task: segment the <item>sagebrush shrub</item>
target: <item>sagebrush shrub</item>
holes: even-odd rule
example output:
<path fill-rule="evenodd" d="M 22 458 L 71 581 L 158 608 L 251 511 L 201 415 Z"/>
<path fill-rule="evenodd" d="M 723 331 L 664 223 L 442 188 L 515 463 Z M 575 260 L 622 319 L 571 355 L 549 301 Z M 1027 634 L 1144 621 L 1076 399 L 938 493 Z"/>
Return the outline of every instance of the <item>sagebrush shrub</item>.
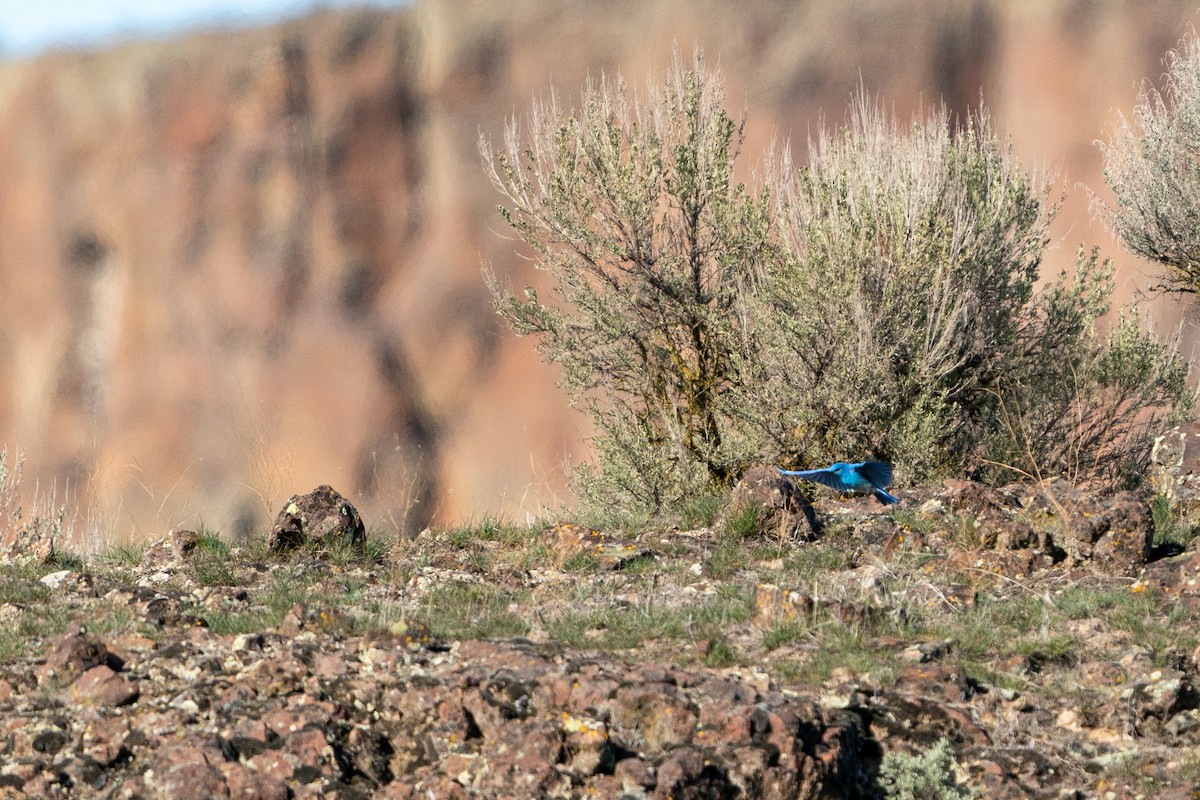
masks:
<path fill-rule="evenodd" d="M 585 401 L 596 425 L 596 465 L 581 471 L 576 486 L 587 505 L 652 513 L 727 486 L 752 462 L 810 465 L 872 457 L 891 459 L 909 482 L 966 472 L 991 481 L 1056 473 L 1114 483 L 1140 473 L 1155 426 L 1189 406 L 1185 367 L 1170 346 L 1141 331 L 1133 311 L 1108 339 L 1097 334 L 1095 323 L 1108 309 L 1111 267 L 1094 252 L 1081 251 L 1074 274 L 1037 287 L 1052 212 L 1048 180 L 1028 174 L 996 137 L 983 111 L 956 128 L 943 110 L 905 127 L 860 96 L 846 127 L 816 136 L 803 167 L 792 164 L 786 152 L 767 158 L 761 186 L 734 180 L 742 128 L 724 109 L 720 76 L 697 55 L 689 71 L 677 55 L 665 84 L 638 97 L 621 80 L 588 81 L 579 110 L 564 111 L 556 96 L 534 105 L 523 129 L 511 122 L 501 151 L 480 140 L 486 168 L 505 200 L 500 210 L 551 278 L 556 299 L 544 302 L 531 288 L 519 296 L 486 272 L 500 314 L 520 334 L 539 334 L 542 353 L 561 366 L 565 388 Z"/>
<path fill-rule="evenodd" d="M 1116 204 L 1107 210 L 1117 234 L 1132 251 L 1169 268 L 1165 289 L 1188 293 L 1200 293 L 1200 159 L 1200 42 L 1193 33 L 1184 39 L 1179 49 L 1168 52 L 1164 94 L 1148 84 L 1141 89 L 1131 120 L 1121 115 L 1107 142 L 1101 142 L 1105 164 L 1105 179 L 1115 195 Z"/>
<path fill-rule="evenodd" d="M 507 200 L 500 213 L 539 257 L 538 266 L 551 274 L 558 300 L 546 304 L 530 289 L 519 297 L 488 276 L 500 313 L 518 333 L 540 333 L 542 352 L 562 367 L 563 383 L 576 399 L 583 397 L 597 427 L 598 471 L 585 473 L 577 488 L 603 505 L 615 499 L 654 509 L 735 477 L 738 464 L 729 460 L 723 440 L 728 428 L 720 399 L 732 386 L 740 301 L 773 252 L 765 200 L 734 180 L 734 165 L 742 139 L 742 125 L 724 110 L 722 82 L 697 53 L 690 72 L 677 54 L 666 83 L 639 97 L 621 80 L 588 80 L 580 110 L 564 112 L 555 96 L 534 104 L 523 131 L 515 121 L 507 126 L 504 150 L 496 153 L 485 139 L 480 146 L 491 179 Z"/>
<path fill-rule="evenodd" d="M 994 134 L 983 112 L 956 129 L 944 111 L 932 113 L 907 129 L 860 96 L 846 128 L 820 134 L 811 146 L 807 165 L 795 169 L 784 156 L 777 165 L 772 207 L 784 255 L 755 298 L 753 341 L 739 364 L 747 390 L 731 398 L 745 416 L 748 448 L 810 465 L 872 454 L 894 461 L 914 480 L 965 473 L 991 480 L 1056 473 L 1114 484 L 1138 473 L 1149 454 L 1149 439 L 1165 419 L 1190 406 L 1185 367 L 1170 346 L 1139 330 L 1134 310 L 1108 340 L 1097 336 L 1096 322 L 1108 309 L 1111 267 L 1095 251 L 1079 253 L 1074 274 L 1037 286 L 1053 208 L 1047 181 L 1029 175 Z"/>
<path fill-rule="evenodd" d="M 1004 384 L 993 392 L 994 402 L 986 413 L 988 437 L 981 441 L 979 475 L 992 483 L 1013 478 L 1013 472 L 1039 479 L 1055 475 L 1101 488 L 1137 488 L 1147 475 L 1154 438 L 1167 428 L 1189 418 L 1196 397 L 1188 382 L 1189 368 L 1178 356 L 1176 341 L 1164 341 L 1144 329 L 1137 306 L 1121 309 L 1111 332 L 1102 336 L 1097 330 L 1097 319 L 1109 311 L 1108 299 L 1112 290 L 1110 264 L 1099 261 L 1096 250 L 1080 252 L 1073 284 L 1062 276 L 1036 297 L 1030 312 L 1031 324 L 1023 336 L 1024 354 Z"/>
<path fill-rule="evenodd" d="M 927 751 L 913 756 L 900 751 L 890 751 L 885 755 L 880 768 L 879 783 L 887 800 L 972 800 L 979 797 L 979 791 L 972 787 L 959 784 L 953 748 L 946 739 L 941 739 Z"/>
<path fill-rule="evenodd" d="M 1022 313 L 1031 300 L 1050 218 L 1045 183 L 1029 177 L 992 135 L 986 117 L 972 118 L 963 130 L 955 131 L 945 113 L 934 113 L 906 129 L 860 95 L 847 126 L 836 132 L 822 131 L 810 145 L 807 165 L 795 168 L 784 154 L 775 168 L 774 207 L 785 255 L 766 285 L 745 370 L 753 377 L 743 402 L 756 407 L 750 426 L 768 436 L 766 447 L 804 464 L 866 453 L 888 458 L 924 475 L 960 469 L 965 445 L 976 436 L 981 411 L 992 402 L 981 390 L 1012 370 L 1010 362 L 1019 345 Z"/>

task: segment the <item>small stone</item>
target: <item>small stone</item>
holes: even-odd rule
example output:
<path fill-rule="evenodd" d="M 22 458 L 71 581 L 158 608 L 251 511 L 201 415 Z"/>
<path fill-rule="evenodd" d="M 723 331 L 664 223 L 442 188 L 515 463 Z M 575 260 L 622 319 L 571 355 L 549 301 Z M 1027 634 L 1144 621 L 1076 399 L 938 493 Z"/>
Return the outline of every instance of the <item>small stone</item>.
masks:
<path fill-rule="evenodd" d="M 901 660 L 910 664 L 928 663 L 940 659 L 950 652 L 952 642 L 946 641 L 915 644 L 904 649 L 900 655 Z"/>
<path fill-rule="evenodd" d="M 177 564 L 193 553 L 199 543 L 199 534 L 195 531 L 184 529 L 175 529 L 165 537 L 148 545 L 142 553 L 142 563 L 146 565 L 159 566 L 170 564 Z"/>
<path fill-rule="evenodd" d="M 69 682 L 75 679 L 86 671 L 98 665 L 108 664 L 113 661 L 105 644 L 98 638 L 89 634 L 85 625 L 73 624 L 65 633 L 54 642 L 44 662 L 37 670 L 37 677 L 39 685 L 45 685 L 53 681 Z"/>
<path fill-rule="evenodd" d="M 1187 709 L 1175 715 L 1169 720 L 1165 726 L 1165 730 L 1173 736 L 1179 736 L 1200 729 L 1200 710 L 1196 709 Z"/>
<path fill-rule="evenodd" d="M 181 741 L 173 742 L 154 752 L 150 767 L 142 775 L 145 784 L 153 793 L 152 797 L 173 798 L 195 797 L 216 798 L 230 797 L 229 790 L 223 774 L 217 765 L 223 765 L 226 761 L 219 750 L 210 744 L 199 741 L 195 738 L 188 738 Z"/>
<path fill-rule="evenodd" d="M 286 782 L 268 775 L 261 774 L 238 762 L 228 762 L 218 765 L 225 777 L 229 797 L 241 800 L 286 800 L 291 796 Z"/>
<path fill-rule="evenodd" d="M 809 619 L 813 613 L 814 603 L 813 598 L 797 591 L 784 588 L 773 584 L 764 583 L 756 585 L 753 600 L 753 624 L 762 629 Z"/>
<path fill-rule="evenodd" d="M 311 764 L 317 764 L 321 762 L 332 762 L 333 754 L 325 735 L 322 731 L 312 727 L 308 727 L 283 736 L 281 744 L 282 749 L 295 755 L 302 763 Z"/>
<path fill-rule="evenodd" d="M 126 705 L 136 700 L 139 695 L 138 687 L 133 683 L 120 676 L 109 667 L 104 665 L 99 665 L 88 670 L 76 680 L 71 689 L 80 701 L 95 705 L 113 707 Z"/>
<path fill-rule="evenodd" d="M 58 590 L 75 574 L 70 570 L 60 570 L 46 575 L 39 579 L 39 582 L 52 590 Z"/>
<path fill-rule="evenodd" d="M 1074 731 L 1078 731 L 1082 729 L 1079 713 L 1073 709 L 1068 708 L 1059 712 L 1055 719 L 1055 726 Z"/>
<path fill-rule="evenodd" d="M 52 726 L 44 728 L 36 733 L 31 740 L 32 749 L 37 752 L 55 756 L 69 740 L 69 736 L 60 728 Z"/>
<path fill-rule="evenodd" d="M 261 632 L 255 633 L 247 633 L 239 634 L 234 637 L 231 647 L 233 652 L 261 652 L 265 644 L 265 638 Z"/>
<path fill-rule="evenodd" d="M 620 781 L 624 791 L 629 793 L 640 792 L 655 785 L 656 779 L 652 767 L 640 758 L 630 757 L 618 761 L 614 769 L 614 776 Z"/>
<path fill-rule="evenodd" d="M 113 763 L 125 752 L 125 744 L 130 732 L 130 726 L 126 717 L 111 717 L 99 719 L 85 728 L 82 739 L 83 753 L 89 758 L 103 766 Z"/>

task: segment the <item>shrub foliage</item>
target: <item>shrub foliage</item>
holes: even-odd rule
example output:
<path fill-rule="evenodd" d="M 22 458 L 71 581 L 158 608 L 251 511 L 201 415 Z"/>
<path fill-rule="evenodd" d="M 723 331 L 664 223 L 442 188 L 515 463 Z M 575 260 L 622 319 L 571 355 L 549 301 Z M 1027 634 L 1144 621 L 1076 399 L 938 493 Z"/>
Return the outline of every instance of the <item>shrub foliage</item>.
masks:
<path fill-rule="evenodd" d="M 504 150 L 495 153 L 485 140 L 480 147 L 494 183 L 508 201 L 500 210 L 552 278 L 559 302 L 545 304 L 531 288 L 519 297 L 489 279 L 501 314 L 520 333 L 540 333 L 544 354 L 562 367 L 564 384 L 576 398 L 584 396 L 599 432 L 596 443 L 602 475 L 600 495 L 615 491 L 653 509 L 701 486 L 728 482 L 736 469 L 723 444 L 729 428 L 720 401 L 733 385 L 732 362 L 743 296 L 772 255 L 766 201 L 733 179 L 743 127 L 724 110 L 720 78 L 705 70 L 698 54 L 692 71 L 677 57 L 666 83 L 641 100 L 621 81 L 588 81 L 580 111 L 564 114 L 556 96 L 534 105 L 524 134 L 515 122 L 507 127 Z M 580 486 L 586 494 L 593 482 L 585 478 Z"/>
<path fill-rule="evenodd" d="M 973 800 L 979 797 L 978 789 L 958 783 L 956 763 L 952 746 L 946 739 L 941 739 L 926 752 L 915 755 L 909 755 L 900 751 L 890 751 L 885 755 L 880 768 L 879 782 L 887 800 Z"/>
<path fill-rule="evenodd" d="M 1105 162 L 1105 177 L 1116 198 L 1116 205 L 1108 210 L 1117 233 L 1132 251 L 1169 268 L 1164 289 L 1187 293 L 1200 293 L 1200 206 L 1200 42 L 1194 34 L 1185 38 L 1179 49 L 1168 53 L 1166 60 L 1165 94 L 1146 84 L 1141 91 L 1131 119 L 1120 116 L 1113 132 L 1102 146 Z"/>
<path fill-rule="evenodd" d="M 859 96 L 849 124 L 840 131 L 820 134 L 810 147 L 809 165 L 795 170 L 784 158 L 776 180 L 775 202 L 786 256 L 771 282 L 759 332 L 762 337 L 746 365 L 759 388 L 757 413 L 776 449 L 804 461 L 843 460 L 838 453 L 873 452 L 926 473 L 956 467 L 994 398 L 988 394 L 1024 353 L 1023 313 L 1032 300 L 1049 219 L 1044 184 L 1030 179 L 995 141 L 984 117 L 971 120 L 965 130 L 954 132 L 944 113 L 934 113 L 907 130 Z"/>
<path fill-rule="evenodd" d="M 1047 180 L 1026 173 L 993 133 L 983 111 L 957 129 L 941 110 L 905 128 L 863 97 L 857 98 L 847 126 L 815 137 L 804 166 L 796 167 L 785 152 L 767 157 L 762 181 L 750 187 L 734 178 L 743 129 L 725 110 L 721 78 L 696 55 L 689 68 L 677 54 L 666 82 L 639 97 L 620 80 L 588 81 L 579 110 L 564 111 L 556 96 L 534 104 L 524 127 L 510 122 L 502 149 L 480 140 L 486 169 L 505 201 L 499 210 L 548 273 L 556 298 L 544 302 L 531 287 L 518 296 L 487 272 L 500 314 L 520 334 L 539 334 L 542 353 L 562 367 L 564 385 L 588 406 L 597 427 L 595 464 L 576 484 L 586 502 L 652 512 L 729 483 L 754 461 L 809 465 L 874 456 L 892 460 L 916 481 L 965 471 L 994 480 L 1053 473 L 1114 483 L 1139 473 L 1155 426 L 1189 405 L 1185 368 L 1169 345 L 1140 330 L 1134 309 L 1106 339 L 1094 325 L 1108 309 L 1110 267 L 1094 252 L 1080 251 L 1074 276 L 1037 286 L 1052 213 Z"/>
<path fill-rule="evenodd" d="M 849 454 L 871 453 L 896 461 L 916 480 L 966 472 L 992 481 L 1048 473 L 1115 483 L 1137 473 L 1163 418 L 1189 405 L 1185 368 L 1171 348 L 1139 330 L 1135 310 L 1126 315 L 1113 338 L 1099 338 L 1094 324 L 1108 309 L 1111 269 L 1094 251 L 1079 253 L 1074 274 L 1037 286 L 1053 208 L 1045 180 L 1028 175 L 993 133 L 984 112 L 955 129 L 944 111 L 933 113 L 906 129 L 860 96 L 845 129 L 820 135 L 810 148 L 809 164 L 796 170 L 784 159 L 773 186 L 774 212 L 784 255 L 759 298 L 754 329 L 758 338 L 742 367 L 752 389 L 737 401 L 751 410 L 748 429 L 767 435 L 753 450 L 792 455 L 802 464 L 846 460 Z"/>

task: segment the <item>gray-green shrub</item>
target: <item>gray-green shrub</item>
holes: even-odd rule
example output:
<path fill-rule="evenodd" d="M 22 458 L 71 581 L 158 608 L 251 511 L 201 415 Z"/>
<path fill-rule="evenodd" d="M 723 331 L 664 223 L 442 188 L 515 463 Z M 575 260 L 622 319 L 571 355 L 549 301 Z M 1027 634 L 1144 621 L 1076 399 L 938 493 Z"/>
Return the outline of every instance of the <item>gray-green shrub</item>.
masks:
<path fill-rule="evenodd" d="M 1131 120 L 1121 115 L 1107 142 L 1101 143 L 1105 164 L 1105 179 L 1115 195 L 1116 205 L 1107 210 L 1117 234 L 1132 251 L 1168 267 L 1165 289 L 1187 293 L 1200 293 L 1200 179 L 1200 42 L 1193 33 L 1185 38 L 1178 49 L 1168 53 L 1164 94 L 1148 84 L 1141 89 Z"/>
<path fill-rule="evenodd" d="M 983 112 L 956 129 L 944 112 L 934 112 L 906 129 L 861 96 L 855 102 L 850 124 L 835 133 L 822 132 L 811 146 L 807 165 L 794 169 L 784 156 L 776 169 L 773 209 L 784 256 L 762 282 L 761 307 L 752 313 L 754 341 L 739 364 L 745 390 L 730 398 L 747 423 L 748 448 L 809 465 L 873 454 L 895 461 L 912 480 L 968 472 L 991 481 L 1051 474 L 1116 483 L 1139 473 L 1149 455 L 1150 439 L 1164 420 L 1190 406 L 1185 367 L 1169 345 L 1139 329 L 1135 311 L 1124 315 L 1113 337 L 1099 337 L 1095 323 L 1108 309 L 1111 268 L 1095 251 L 1079 253 L 1073 278 L 1064 275 L 1037 288 L 1052 213 L 1047 180 L 1031 177 L 998 140 Z"/>
<path fill-rule="evenodd" d="M 880 768 L 879 783 L 887 800 L 972 800 L 979 797 L 978 790 L 966 785 L 959 784 L 953 748 L 946 739 L 942 739 L 923 754 L 912 755 L 899 751 L 890 751 L 885 755 Z"/>
<path fill-rule="evenodd" d="M 836 132 L 821 131 L 810 145 L 808 164 L 795 169 L 784 155 L 776 171 L 775 210 L 786 255 L 766 286 L 766 305 L 745 370 L 753 376 L 745 402 L 758 404 L 752 418 L 776 451 L 803 463 L 848 459 L 859 453 L 875 453 L 924 474 L 960 469 L 964 445 L 980 435 L 981 412 L 992 402 L 984 391 L 1013 370 L 1010 361 L 1019 353 L 1023 313 L 1032 299 L 1051 212 L 1046 202 L 1047 183 L 1030 178 L 992 135 L 985 116 L 971 119 L 964 130 L 954 131 L 945 113 L 932 113 L 907 129 L 861 96 L 856 99 L 849 124 Z"/>
<path fill-rule="evenodd" d="M 742 128 L 724 111 L 720 77 L 697 55 L 689 71 L 677 55 L 665 84 L 639 99 L 622 81 L 588 81 L 579 110 L 564 111 L 555 96 L 535 104 L 523 130 L 511 122 L 501 151 L 480 140 L 485 166 L 506 201 L 500 211 L 548 272 L 557 299 L 545 303 L 531 288 L 519 297 L 486 273 L 500 313 L 517 332 L 539 334 L 541 351 L 560 366 L 573 399 L 584 399 L 596 425 L 596 466 L 582 472 L 576 487 L 589 505 L 652 512 L 727 485 L 754 461 L 811 465 L 870 456 L 892 459 L 907 481 L 967 472 L 993 481 L 1052 473 L 1115 482 L 1136 474 L 1149 455 L 1148 437 L 1161 422 L 1189 406 L 1185 367 L 1169 346 L 1141 330 L 1130 313 L 1107 339 L 1094 326 L 1108 307 L 1111 268 L 1094 252 L 1080 252 L 1074 276 L 1036 287 L 1052 212 L 1046 180 L 1028 175 L 996 137 L 982 112 L 957 129 L 942 111 L 905 128 L 860 96 L 846 128 L 817 135 L 805 166 L 795 167 L 785 153 L 767 160 L 763 184 L 749 187 L 734 178 Z"/>
<path fill-rule="evenodd" d="M 523 132 L 515 121 L 507 127 L 504 148 L 496 153 L 485 139 L 480 147 L 491 179 L 507 200 L 500 212 L 538 257 L 538 266 L 550 273 L 558 300 L 546 304 L 531 288 L 519 297 L 488 276 L 501 315 L 519 333 L 540 333 L 542 353 L 562 367 L 563 383 L 575 399 L 583 398 L 596 426 L 597 472 L 584 471 L 577 488 L 603 506 L 616 500 L 656 509 L 734 478 L 740 463 L 732 460 L 723 440 L 729 427 L 720 402 L 735 378 L 731 362 L 743 321 L 739 310 L 752 278 L 773 256 L 765 199 L 734 180 L 734 165 L 742 139 L 742 126 L 724 110 L 720 76 L 704 67 L 699 53 L 690 72 L 678 55 L 665 84 L 638 98 L 622 80 L 588 80 L 580 110 L 564 113 L 555 95 L 534 104 Z"/>

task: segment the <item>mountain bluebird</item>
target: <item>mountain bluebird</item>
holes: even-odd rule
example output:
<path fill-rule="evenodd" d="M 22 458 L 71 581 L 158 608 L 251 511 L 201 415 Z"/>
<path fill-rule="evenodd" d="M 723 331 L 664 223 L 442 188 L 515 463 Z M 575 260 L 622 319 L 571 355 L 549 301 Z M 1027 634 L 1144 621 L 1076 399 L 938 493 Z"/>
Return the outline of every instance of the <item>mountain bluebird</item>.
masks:
<path fill-rule="evenodd" d="M 857 463 L 838 462 L 827 468 L 795 471 L 776 468 L 783 475 L 794 476 L 825 485 L 843 493 L 872 494 L 884 505 L 898 503 L 898 499 L 884 490 L 892 483 L 892 468 L 889 463 L 878 461 L 868 461 Z"/>

